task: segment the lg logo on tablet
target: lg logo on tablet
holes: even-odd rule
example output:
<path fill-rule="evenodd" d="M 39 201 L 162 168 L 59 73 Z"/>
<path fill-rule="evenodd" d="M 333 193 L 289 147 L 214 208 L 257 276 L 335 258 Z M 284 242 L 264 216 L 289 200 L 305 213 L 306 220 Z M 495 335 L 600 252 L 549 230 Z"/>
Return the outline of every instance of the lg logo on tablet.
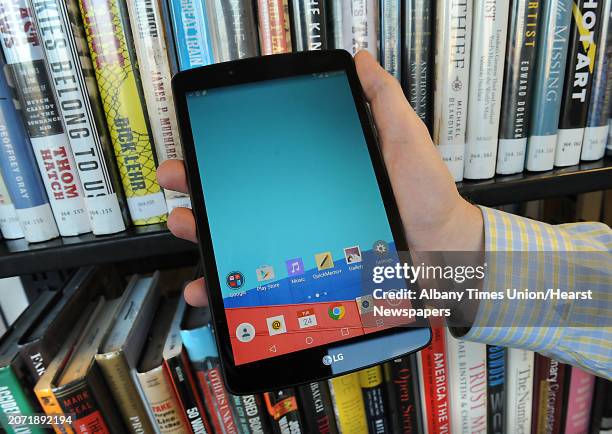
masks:
<path fill-rule="evenodd" d="M 339 353 L 339 354 L 331 356 L 329 355 L 325 355 L 322 360 L 323 364 L 327 366 L 331 365 L 334 362 L 342 361 L 344 358 L 342 353 Z"/>

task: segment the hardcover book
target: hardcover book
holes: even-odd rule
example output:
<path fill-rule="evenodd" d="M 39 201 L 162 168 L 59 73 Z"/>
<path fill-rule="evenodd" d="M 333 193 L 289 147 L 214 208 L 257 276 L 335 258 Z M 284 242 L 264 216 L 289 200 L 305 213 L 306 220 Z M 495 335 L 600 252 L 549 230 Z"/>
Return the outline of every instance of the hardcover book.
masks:
<path fill-rule="evenodd" d="M 205 2 L 197 0 L 168 0 L 170 4 L 169 12 L 172 24 L 180 70 L 182 71 L 201 66 L 209 65 L 214 62 L 214 58 Z"/>
<path fill-rule="evenodd" d="M 505 401 L 504 411 L 506 416 L 504 422 L 506 433 L 529 434 L 531 430 L 533 389 L 534 369 L 534 352 L 526 350 L 509 348 L 507 350 Z"/>
<path fill-rule="evenodd" d="M 340 433 L 355 433 L 368 432 L 368 423 L 366 417 L 366 412 L 362 393 L 358 373 L 353 373 L 330 379 L 328 383 L 332 397 L 337 425 Z"/>
<path fill-rule="evenodd" d="M 592 408 L 595 382 L 595 376 L 576 367 L 568 367 L 569 372 L 566 378 L 566 393 L 564 414 L 564 425 L 563 434 L 580 434 L 588 432 L 590 419 L 590 413 Z"/>
<path fill-rule="evenodd" d="M 395 77 L 399 81 L 401 81 L 401 56 L 402 30 L 402 0 L 382 0 L 380 4 L 380 27 L 381 35 L 380 40 L 381 50 L 380 54 L 381 64 L 385 70 Z M 408 9 L 408 4 L 405 8 Z"/>
<path fill-rule="evenodd" d="M 272 429 L 273 434 L 297 434 L 306 433 L 302 424 L 300 414 L 294 389 L 282 389 L 277 391 L 264 393 L 264 398 L 271 421 Z"/>
<path fill-rule="evenodd" d="M 379 2 L 376 0 L 345 0 L 341 2 L 341 16 L 340 20 L 342 35 L 342 45 L 335 48 L 343 48 L 354 56 L 359 50 L 367 50 L 377 59 L 379 59 L 379 43 L 378 39 L 379 29 Z"/>
<path fill-rule="evenodd" d="M 536 353 L 534 366 L 535 374 L 534 372 L 532 415 L 532 425 L 531 432 L 534 434 L 560 434 L 562 427 L 562 416 L 565 376 L 568 366 Z"/>
<path fill-rule="evenodd" d="M 500 346 L 486 345 L 487 365 L 486 369 L 487 383 L 487 432 L 490 434 L 498 434 L 504 431 L 505 408 L 506 366 L 506 348 Z"/>
<path fill-rule="evenodd" d="M 386 382 L 387 400 L 389 407 L 390 432 L 400 434 L 410 434 L 423 433 L 422 408 L 422 401 L 420 392 L 417 354 L 413 354 L 402 358 L 394 360 L 385 364 L 384 369 Z"/>
<path fill-rule="evenodd" d="M 289 5 L 291 18 L 292 43 L 295 51 L 323 50 L 328 48 L 328 35 L 327 26 L 328 14 L 327 10 L 328 6 L 326 0 L 312 0 L 308 1 L 300 0 L 291 0 Z"/>
<path fill-rule="evenodd" d="M 239 59 L 258 56 L 260 52 L 259 48 L 256 18 L 253 3 L 248 0 L 210 0 L 206 2 L 210 35 L 214 56 L 214 62 L 222 62 Z"/>
<path fill-rule="evenodd" d="M 0 232 L 5 239 L 16 239 L 23 238 L 24 234 L 19 222 L 16 210 L 11 200 L 4 180 L 0 173 Z"/>
<path fill-rule="evenodd" d="M 384 389 L 384 380 L 382 367 L 378 365 L 373 367 L 362 370 L 358 372 L 360 384 L 363 396 L 369 432 L 379 434 L 391 432 L 388 417 L 388 406 Z"/>
<path fill-rule="evenodd" d="M 316 434 L 338 434 L 338 429 L 336 423 L 331 396 L 327 382 L 321 381 L 304 385 L 297 388 L 298 394 L 298 401 L 303 417 L 303 421 L 305 432 Z"/>
<path fill-rule="evenodd" d="M 234 396 L 234 401 L 240 401 L 236 405 L 236 410 L 241 421 L 240 430 L 241 433 L 254 434 L 262 434 L 269 433 L 271 430 L 268 417 L 267 416 L 267 410 L 260 395 L 243 395 L 241 396 Z"/>
<path fill-rule="evenodd" d="M 278 54 L 292 52 L 292 47 L 290 21 L 288 0 L 257 0 L 258 17 L 259 27 L 259 36 L 262 55 Z"/>

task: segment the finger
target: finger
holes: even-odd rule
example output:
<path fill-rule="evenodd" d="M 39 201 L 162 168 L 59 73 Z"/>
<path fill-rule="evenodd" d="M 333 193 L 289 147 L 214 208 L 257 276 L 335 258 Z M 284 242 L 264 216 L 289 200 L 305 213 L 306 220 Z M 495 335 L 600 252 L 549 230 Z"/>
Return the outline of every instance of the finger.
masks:
<path fill-rule="evenodd" d="M 203 307 L 208 305 L 208 301 L 205 282 L 203 277 L 190 282 L 185 286 L 184 293 L 184 298 L 188 304 L 197 307 Z"/>
<path fill-rule="evenodd" d="M 180 192 L 188 193 L 188 188 L 184 164 L 182 160 L 166 160 L 160 164 L 157 170 L 157 177 L 158 181 L 163 188 Z"/>
<path fill-rule="evenodd" d="M 183 239 L 194 242 L 197 242 L 195 219 L 192 212 L 189 208 L 177 207 L 169 214 L 167 225 L 170 231 L 176 236 Z"/>

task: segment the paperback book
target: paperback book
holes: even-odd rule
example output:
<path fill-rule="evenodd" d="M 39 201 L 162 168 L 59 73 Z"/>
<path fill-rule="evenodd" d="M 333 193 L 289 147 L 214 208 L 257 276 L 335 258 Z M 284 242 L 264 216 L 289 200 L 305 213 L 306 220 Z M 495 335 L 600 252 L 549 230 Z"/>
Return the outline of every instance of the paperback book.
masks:
<path fill-rule="evenodd" d="M 232 1 L 222 0 L 206 0 L 207 14 L 214 62 L 222 62 L 257 56 L 260 54 L 256 18 L 253 3 L 249 0 L 236 0 Z"/>
<path fill-rule="evenodd" d="M 423 432 L 422 409 L 422 399 L 420 393 L 420 385 L 418 369 L 417 354 L 413 354 L 402 358 L 394 360 L 385 364 L 384 368 L 386 383 L 387 401 L 389 405 L 390 432 L 400 434 L 415 434 Z"/>
<path fill-rule="evenodd" d="M 327 382 L 321 381 L 301 386 L 298 389 L 299 400 L 298 400 L 303 416 L 303 421 L 305 432 L 315 434 L 338 434 L 338 429 L 336 423 L 331 396 Z"/>
<path fill-rule="evenodd" d="M 328 33 L 327 26 L 328 14 L 327 10 L 328 6 L 326 0 L 313 0 L 309 1 L 297 0 L 291 0 L 289 5 L 291 17 L 291 26 L 293 46 L 296 51 L 323 50 L 328 48 Z"/>
<path fill-rule="evenodd" d="M 288 0 L 257 0 L 259 25 L 259 36 L 262 55 L 278 54 L 292 52 L 292 47 L 289 8 Z"/>
<path fill-rule="evenodd" d="M 263 394 L 267 409 L 271 420 L 272 430 L 273 434 L 297 434 L 306 433 L 302 424 L 296 396 L 294 389 L 283 389 L 273 392 L 266 392 Z"/>
<path fill-rule="evenodd" d="M 376 0 L 346 0 L 341 2 L 341 17 L 339 21 L 341 28 L 333 29 L 336 32 L 342 31 L 342 45 L 335 48 L 342 48 L 346 50 L 354 56 L 359 50 L 367 50 L 377 59 L 379 59 L 379 43 L 378 39 L 379 25 L 379 2 Z"/>
<path fill-rule="evenodd" d="M 328 384 L 332 395 L 337 425 L 340 433 L 355 433 L 368 432 L 368 423 L 366 417 L 366 413 L 358 372 L 345 375 L 330 379 Z"/>

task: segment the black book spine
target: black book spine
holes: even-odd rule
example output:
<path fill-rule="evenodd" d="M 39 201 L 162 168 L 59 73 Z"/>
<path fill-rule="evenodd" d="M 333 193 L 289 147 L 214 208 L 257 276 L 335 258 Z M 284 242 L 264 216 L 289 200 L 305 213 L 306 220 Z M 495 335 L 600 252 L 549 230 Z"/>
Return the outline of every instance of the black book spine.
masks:
<path fill-rule="evenodd" d="M 593 397 L 593 406 L 591 410 L 589 433 L 592 434 L 599 434 L 606 429 L 612 429 L 612 401 L 610 398 L 612 390 L 610 381 L 601 377 L 596 377 L 595 389 Z M 604 424 L 607 418 L 608 423 Z"/>
<path fill-rule="evenodd" d="M 391 425 L 391 432 L 399 434 L 415 434 L 423 432 L 423 426 L 418 371 L 416 355 L 415 354 L 389 362 L 385 366 L 385 375 L 389 413 L 389 417 Z"/>
<path fill-rule="evenodd" d="M 323 381 L 321 382 L 314 382 L 307 385 L 303 385 L 298 388 L 299 402 L 304 418 L 304 423 L 306 432 L 314 434 L 337 434 L 338 430 L 335 418 L 332 400 L 327 382 Z"/>
<path fill-rule="evenodd" d="M 297 399 L 294 389 L 282 389 L 277 391 L 264 393 L 264 398 L 269 415 L 272 427 L 272 431 L 276 434 L 299 434 L 308 432 L 304 428 L 297 403 Z"/>
<path fill-rule="evenodd" d="M 245 414 L 240 417 L 245 419 L 245 427 L 240 429 L 243 434 L 264 434 L 270 432 L 270 427 L 262 400 L 259 395 L 245 395 L 241 396 L 235 396 L 235 399 L 239 400 L 240 405 L 236 408 L 242 409 Z"/>
<path fill-rule="evenodd" d="M 325 0 L 311 0 L 307 1 L 301 0 L 291 0 L 289 4 L 290 11 L 292 39 L 295 51 L 324 50 L 328 48 L 327 31 L 327 13 Z"/>
<path fill-rule="evenodd" d="M 388 404 L 386 401 L 386 395 L 384 389 L 383 372 L 381 366 L 380 365 L 362 370 L 358 374 L 364 401 L 367 423 L 370 434 L 378 434 L 391 433 L 390 424 L 388 418 Z"/>
<path fill-rule="evenodd" d="M 432 44 L 433 26 L 435 17 L 433 0 L 406 0 L 404 4 L 403 16 L 402 67 L 402 86 L 412 107 L 431 132 L 432 128 L 433 97 L 433 58 L 434 48 Z"/>
<path fill-rule="evenodd" d="M 502 434 L 504 427 L 504 406 L 505 384 L 505 363 L 506 351 L 504 347 L 498 346 L 487 345 L 487 434 Z"/>

